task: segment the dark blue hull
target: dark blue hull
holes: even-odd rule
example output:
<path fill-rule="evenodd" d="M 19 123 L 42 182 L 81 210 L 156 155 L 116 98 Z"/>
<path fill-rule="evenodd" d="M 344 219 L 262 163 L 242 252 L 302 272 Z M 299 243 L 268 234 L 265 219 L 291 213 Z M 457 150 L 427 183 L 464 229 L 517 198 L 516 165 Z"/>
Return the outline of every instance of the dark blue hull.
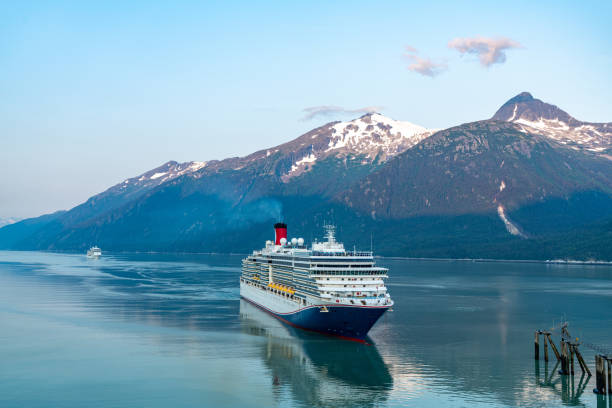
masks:
<path fill-rule="evenodd" d="M 374 307 L 344 306 L 326 305 L 328 312 L 322 312 L 320 308 L 315 306 L 304 308 L 292 313 L 277 313 L 246 298 L 243 298 L 268 312 L 286 323 L 296 327 L 325 334 L 359 340 L 363 340 L 371 328 L 383 314 L 387 311 L 389 307 Z"/>

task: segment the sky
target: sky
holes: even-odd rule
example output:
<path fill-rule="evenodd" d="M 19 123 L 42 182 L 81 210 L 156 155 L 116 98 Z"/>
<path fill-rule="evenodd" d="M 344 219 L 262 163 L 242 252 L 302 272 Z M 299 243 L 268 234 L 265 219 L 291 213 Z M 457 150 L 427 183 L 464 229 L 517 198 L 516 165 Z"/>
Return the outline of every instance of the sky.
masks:
<path fill-rule="evenodd" d="M 444 128 L 489 117 L 508 99 L 524 90 L 563 109 L 581 121 L 612 122 L 612 2 L 545 1 L 535 2 L 371 2 L 264 2 L 136 1 L 72 2 L 56 1 L 0 2 L 0 217 L 30 217 L 70 208 L 113 185 L 170 161 L 204 161 L 239 156 L 292 140 L 307 131 L 332 120 L 344 120 L 360 116 L 363 111 L 376 110 L 392 118 L 432 128 Z"/>

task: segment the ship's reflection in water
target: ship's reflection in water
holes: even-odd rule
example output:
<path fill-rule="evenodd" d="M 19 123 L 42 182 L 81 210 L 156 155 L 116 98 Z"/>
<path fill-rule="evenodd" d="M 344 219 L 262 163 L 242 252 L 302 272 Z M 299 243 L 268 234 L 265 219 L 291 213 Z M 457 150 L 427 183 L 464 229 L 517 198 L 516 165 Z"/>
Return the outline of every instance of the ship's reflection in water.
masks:
<path fill-rule="evenodd" d="M 290 327 L 245 300 L 240 300 L 240 317 L 242 332 L 262 338 L 261 351 L 262 361 L 270 371 L 272 385 L 279 387 L 276 392 L 277 398 L 281 399 L 284 392 L 290 391 L 294 399 L 308 406 L 376 406 L 386 401 L 393 384 L 392 378 L 375 345 L 358 343 L 314 334 Z"/>

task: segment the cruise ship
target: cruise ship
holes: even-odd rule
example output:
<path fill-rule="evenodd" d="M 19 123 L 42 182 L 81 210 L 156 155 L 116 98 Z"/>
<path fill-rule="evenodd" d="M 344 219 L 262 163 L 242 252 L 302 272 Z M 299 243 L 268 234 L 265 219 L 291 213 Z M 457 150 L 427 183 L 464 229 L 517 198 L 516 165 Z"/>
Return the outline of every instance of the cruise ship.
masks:
<path fill-rule="evenodd" d="M 302 238 L 287 239 L 287 224 L 277 223 L 275 227 L 275 240 L 266 242 L 265 248 L 254 252 L 243 260 L 242 274 L 240 278 L 240 291 L 241 297 L 272 314 L 286 323 L 299 328 L 351 339 L 363 340 L 372 326 L 393 304 L 384 282 L 387 277 L 388 269 L 376 266 L 372 251 L 346 250 L 343 244 L 335 240 L 335 228 L 329 224 L 325 226 L 325 241 L 312 243 L 309 249 Z"/>

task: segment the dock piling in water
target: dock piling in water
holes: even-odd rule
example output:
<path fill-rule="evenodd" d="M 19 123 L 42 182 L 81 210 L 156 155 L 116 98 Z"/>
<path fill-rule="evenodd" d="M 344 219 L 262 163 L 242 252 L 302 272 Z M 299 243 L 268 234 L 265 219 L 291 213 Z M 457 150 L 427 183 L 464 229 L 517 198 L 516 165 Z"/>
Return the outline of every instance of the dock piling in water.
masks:
<path fill-rule="evenodd" d="M 551 333 L 550 332 L 546 332 L 545 335 L 547 337 L 548 341 L 549 345 L 550 344 L 553 351 L 558 362 L 562 361 L 561 360 L 561 358 L 556 346 L 550 337 L 551 335 Z"/>
<path fill-rule="evenodd" d="M 593 375 L 592 374 L 586 363 L 583 358 L 577 347 L 576 346 L 575 351 L 576 357 L 581 367 L 581 370 L 589 375 L 589 377 Z"/>
<path fill-rule="evenodd" d="M 559 373 L 562 375 L 568 375 L 569 373 L 569 361 L 568 350 L 568 346 L 564 339 L 561 339 L 561 369 Z"/>
<path fill-rule="evenodd" d="M 608 394 L 611 395 L 612 395 L 612 358 L 607 358 L 606 361 L 607 359 L 608 381 Z M 612 399 L 611 397 L 611 401 L 612 403 Z"/>
<path fill-rule="evenodd" d="M 604 406 L 608 401 L 610 408 L 612 408 L 612 347 L 582 341 L 577 337 L 572 337 L 568 329 L 569 322 L 564 322 L 559 325 L 547 330 L 535 330 L 534 335 L 534 355 L 536 362 L 536 379 L 540 385 L 546 386 L 562 381 L 563 387 L 562 398 L 569 400 L 576 400 L 585 390 L 589 382 L 589 378 L 593 375 L 579 349 L 581 345 L 595 351 L 596 384 L 593 393 L 598 394 L 597 399 L 598 406 Z M 541 383 L 539 374 L 540 340 L 540 334 L 544 339 L 545 381 Z M 556 362 L 549 379 L 548 374 L 548 348 L 549 344 L 556 358 Z M 576 389 L 574 378 L 577 363 L 582 373 Z M 555 332 L 560 335 L 560 341 L 558 347 L 550 336 Z M 560 377 L 553 383 L 551 378 L 558 373 Z M 556 370 L 560 364 L 560 370 Z"/>
<path fill-rule="evenodd" d="M 605 366 L 605 361 L 604 357 L 600 355 L 595 355 L 596 381 L 596 388 L 592 391 L 597 394 L 605 394 L 606 392 Z"/>

